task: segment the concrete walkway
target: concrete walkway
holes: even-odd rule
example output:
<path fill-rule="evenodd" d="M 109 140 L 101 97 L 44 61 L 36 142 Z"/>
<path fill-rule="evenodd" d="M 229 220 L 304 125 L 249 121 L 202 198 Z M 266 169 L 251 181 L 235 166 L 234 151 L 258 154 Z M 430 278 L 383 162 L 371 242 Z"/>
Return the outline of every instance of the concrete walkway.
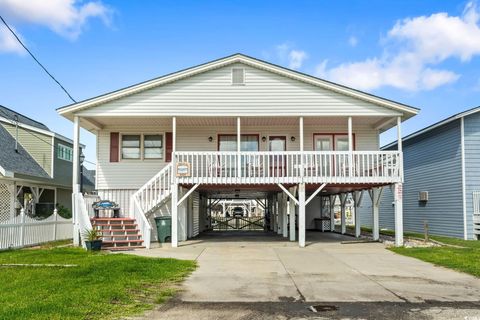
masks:
<path fill-rule="evenodd" d="M 254 233 L 246 233 L 241 236 L 229 233 L 202 236 L 198 239 L 183 243 L 181 247 L 174 249 L 168 247 L 137 251 L 134 254 L 158 257 L 168 257 L 197 260 L 200 266 L 184 283 L 184 289 L 179 299 L 186 302 L 284 302 L 288 301 L 315 302 L 375 302 L 480 301 L 480 280 L 474 277 L 390 252 L 381 243 L 342 244 L 341 240 L 352 240 L 353 238 L 330 233 L 307 233 L 308 244 L 306 248 L 299 248 L 296 243 L 288 242 L 277 236 Z"/>

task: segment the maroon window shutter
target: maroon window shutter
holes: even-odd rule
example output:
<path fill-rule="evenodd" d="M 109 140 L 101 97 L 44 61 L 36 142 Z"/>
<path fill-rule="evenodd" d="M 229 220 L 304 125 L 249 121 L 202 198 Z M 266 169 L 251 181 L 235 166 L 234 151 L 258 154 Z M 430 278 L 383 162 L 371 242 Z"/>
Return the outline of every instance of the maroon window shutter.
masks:
<path fill-rule="evenodd" d="M 110 135 L 110 162 L 118 162 L 119 160 L 119 133 L 117 132 L 111 132 Z"/>
<path fill-rule="evenodd" d="M 166 150 L 165 161 L 167 162 L 171 162 L 172 157 L 173 145 L 172 136 L 172 132 L 166 132 L 166 142 L 165 140 Z"/>

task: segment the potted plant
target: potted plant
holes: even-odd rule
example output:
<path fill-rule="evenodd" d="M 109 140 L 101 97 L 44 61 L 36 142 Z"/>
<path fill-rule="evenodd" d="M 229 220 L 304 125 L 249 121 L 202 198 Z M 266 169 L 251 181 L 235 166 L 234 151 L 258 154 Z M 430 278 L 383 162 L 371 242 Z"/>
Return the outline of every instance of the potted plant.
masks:
<path fill-rule="evenodd" d="M 101 249 L 102 243 L 101 234 L 98 229 L 94 228 L 93 229 L 85 230 L 83 234 L 85 243 L 87 250 L 94 251 L 98 251 Z"/>

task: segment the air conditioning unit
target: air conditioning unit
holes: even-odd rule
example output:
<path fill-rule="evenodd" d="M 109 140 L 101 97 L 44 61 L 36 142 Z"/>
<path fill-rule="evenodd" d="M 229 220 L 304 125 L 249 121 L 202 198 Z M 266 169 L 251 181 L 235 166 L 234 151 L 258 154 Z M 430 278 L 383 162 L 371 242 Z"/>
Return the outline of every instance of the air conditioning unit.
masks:
<path fill-rule="evenodd" d="M 429 195 L 428 191 L 420 191 L 419 193 L 418 200 L 424 202 L 428 201 Z"/>

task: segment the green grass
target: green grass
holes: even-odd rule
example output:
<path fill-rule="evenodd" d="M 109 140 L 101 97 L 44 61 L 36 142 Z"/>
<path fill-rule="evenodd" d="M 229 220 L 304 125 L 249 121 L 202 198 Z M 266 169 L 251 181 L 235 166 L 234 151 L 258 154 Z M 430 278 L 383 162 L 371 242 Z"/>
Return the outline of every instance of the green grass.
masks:
<path fill-rule="evenodd" d="M 480 241 L 476 240 L 465 240 L 443 236 L 429 235 L 429 238 L 449 246 L 423 248 L 407 248 L 403 247 L 397 248 L 396 247 L 388 248 L 392 251 L 407 256 L 412 257 L 441 266 L 449 268 L 476 276 L 480 278 Z M 405 237 L 417 238 L 424 239 L 424 234 L 412 232 L 404 232 Z M 394 230 L 380 230 L 380 233 L 389 236 L 395 236 Z M 367 232 L 371 232 L 371 228 L 362 227 L 362 231 Z"/>
<path fill-rule="evenodd" d="M 473 275 L 480 278 L 480 248 L 469 247 L 463 248 L 441 247 L 419 248 L 409 248 L 401 247 L 397 248 L 393 247 L 390 250 L 399 254 L 415 258 L 441 266 L 453 269 Z"/>
<path fill-rule="evenodd" d="M 196 262 L 170 259 L 147 258 L 123 254 L 90 253 L 78 248 L 51 248 L 47 246 L 40 249 L 29 249 L 0 252 L 0 264 L 75 264 L 79 267 L 0 267 L 0 319 L 108 319 L 137 314 L 152 307 L 156 303 L 161 303 L 176 293 L 175 285 L 194 270 Z"/>

